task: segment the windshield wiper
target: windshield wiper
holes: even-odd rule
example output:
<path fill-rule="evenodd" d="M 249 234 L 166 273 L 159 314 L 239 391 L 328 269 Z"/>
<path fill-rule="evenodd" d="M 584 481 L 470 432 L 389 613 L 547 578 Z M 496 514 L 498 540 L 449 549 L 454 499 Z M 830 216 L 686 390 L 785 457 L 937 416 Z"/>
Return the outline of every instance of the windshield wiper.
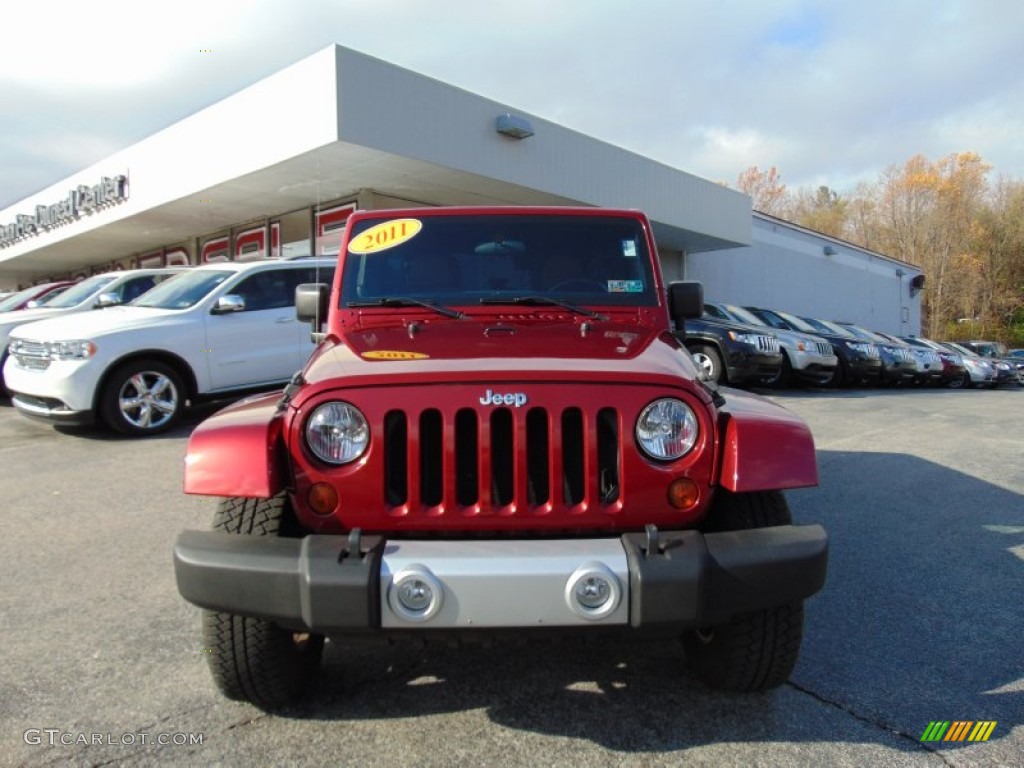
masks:
<path fill-rule="evenodd" d="M 529 295 L 514 297 L 486 297 L 479 300 L 480 305 L 496 305 L 500 304 L 546 306 L 557 306 L 577 314 L 601 320 L 608 320 L 607 316 L 597 312 L 560 299 L 539 295 Z"/>
<path fill-rule="evenodd" d="M 464 316 L 463 312 L 422 300 L 408 297 L 381 297 L 383 298 L 366 301 L 348 302 L 347 307 L 401 307 L 418 306 L 432 310 L 444 316 L 457 319 Z"/>

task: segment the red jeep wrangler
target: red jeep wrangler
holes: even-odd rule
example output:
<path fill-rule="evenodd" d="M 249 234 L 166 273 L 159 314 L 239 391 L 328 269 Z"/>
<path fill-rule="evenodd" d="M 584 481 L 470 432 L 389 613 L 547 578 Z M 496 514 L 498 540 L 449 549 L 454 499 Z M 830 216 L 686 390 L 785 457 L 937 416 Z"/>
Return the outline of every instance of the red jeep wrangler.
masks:
<path fill-rule="evenodd" d="M 271 709 L 293 699 L 316 677 L 325 635 L 340 642 L 359 634 L 442 635 L 616 630 L 678 636 L 696 676 L 715 688 L 753 692 L 782 684 L 793 670 L 802 637 L 803 600 L 821 589 L 826 575 L 827 537 L 820 525 L 794 526 L 781 490 L 817 484 L 813 439 L 803 421 L 768 400 L 704 383 L 686 350 L 670 331 L 703 311 L 699 283 L 663 284 L 649 220 L 636 211 L 522 207 L 359 211 L 349 218 L 333 283 L 299 286 L 296 309 L 322 342 L 283 393 L 247 399 L 205 420 L 190 438 L 185 464 L 185 492 L 222 497 L 211 532 L 185 531 L 173 550 L 179 592 L 204 610 L 203 636 L 214 680 L 225 695 Z"/>

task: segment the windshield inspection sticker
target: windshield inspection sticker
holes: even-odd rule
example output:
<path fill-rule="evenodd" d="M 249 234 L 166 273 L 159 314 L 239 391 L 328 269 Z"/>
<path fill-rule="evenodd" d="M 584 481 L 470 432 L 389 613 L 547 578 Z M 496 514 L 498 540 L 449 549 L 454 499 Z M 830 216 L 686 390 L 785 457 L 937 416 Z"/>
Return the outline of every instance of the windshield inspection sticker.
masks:
<path fill-rule="evenodd" d="M 607 291 L 610 293 L 642 293 L 644 289 L 642 280 L 607 280 Z"/>
<path fill-rule="evenodd" d="M 408 351 L 376 350 L 364 351 L 361 356 L 365 359 L 378 360 L 416 360 L 429 358 L 429 355 L 423 353 Z"/>
<path fill-rule="evenodd" d="M 354 237 L 348 245 L 348 252 L 360 255 L 374 253 L 391 248 L 406 242 L 418 234 L 422 228 L 422 222 L 415 219 L 399 219 L 383 222 L 373 226 Z"/>

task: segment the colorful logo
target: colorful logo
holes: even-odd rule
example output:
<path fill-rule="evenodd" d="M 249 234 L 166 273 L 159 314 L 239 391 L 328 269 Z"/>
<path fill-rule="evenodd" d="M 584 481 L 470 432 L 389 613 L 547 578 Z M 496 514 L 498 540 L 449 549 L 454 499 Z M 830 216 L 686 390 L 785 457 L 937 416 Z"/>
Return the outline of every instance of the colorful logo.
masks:
<path fill-rule="evenodd" d="M 931 721 L 919 740 L 923 742 L 934 742 L 938 741 L 955 742 L 979 742 L 988 741 L 998 721 Z"/>

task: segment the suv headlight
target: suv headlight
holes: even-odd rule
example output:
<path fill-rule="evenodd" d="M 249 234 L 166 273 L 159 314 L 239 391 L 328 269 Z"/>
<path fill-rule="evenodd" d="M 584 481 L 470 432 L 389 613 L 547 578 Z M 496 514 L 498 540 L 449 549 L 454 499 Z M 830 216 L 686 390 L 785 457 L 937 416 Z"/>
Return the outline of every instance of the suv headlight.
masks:
<path fill-rule="evenodd" d="M 758 335 L 753 333 L 745 333 L 734 331 L 729 331 L 728 336 L 735 341 L 756 346 L 758 342 Z"/>
<path fill-rule="evenodd" d="M 652 458 L 665 461 L 678 459 L 690 451 L 696 442 L 699 432 L 697 419 L 693 411 L 682 401 L 671 398 L 665 398 L 654 401 L 645 407 L 637 420 L 635 431 L 636 439 L 643 452 Z"/>
<path fill-rule="evenodd" d="M 64 340 L 48 342 L 45 344 L 47 355 L 50 359 L 63 361 L 74 360 L 83 360 L 91 358 L 96 353 L 96 346 L 93 342 L 86 340 Z"/>
<path fill-rule="evenodd" d="M 335 464 L 346 464 L 360 457 L 365 451 L 369 442 L 369 429 L 365 416 L 355 407 L 342 401 L 332 401 L 321 405 L 313 411 L 306 423 L 305 432 L 306 442 L 315 456 L 325 462 Z"/>

